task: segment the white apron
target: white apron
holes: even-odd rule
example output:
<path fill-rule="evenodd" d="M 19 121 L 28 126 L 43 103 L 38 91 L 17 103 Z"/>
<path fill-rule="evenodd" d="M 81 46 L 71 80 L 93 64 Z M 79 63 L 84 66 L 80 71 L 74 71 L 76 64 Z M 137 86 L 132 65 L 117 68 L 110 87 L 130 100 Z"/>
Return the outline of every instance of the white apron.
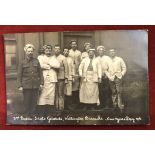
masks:
<path fill-rule="evenodd" d="M 54 105 L 55 97 L 55 87 L 56 83 L 55 82 L 51 82 L 50 78 L 48 75 L 44 80 L 44 85 L 42 90 L 41 93 L 39 100 L 38 105 Z"/>
<path fill-rule="evenodd" d="M 80 91 L 80 102 L 88 104 L 93 104 L 98 103 L 99 96 L 98 83 L 93 81 L 93 71 L 87 71 L 87 76 L 86 80 L 83 80 L 81 84 Z"/>

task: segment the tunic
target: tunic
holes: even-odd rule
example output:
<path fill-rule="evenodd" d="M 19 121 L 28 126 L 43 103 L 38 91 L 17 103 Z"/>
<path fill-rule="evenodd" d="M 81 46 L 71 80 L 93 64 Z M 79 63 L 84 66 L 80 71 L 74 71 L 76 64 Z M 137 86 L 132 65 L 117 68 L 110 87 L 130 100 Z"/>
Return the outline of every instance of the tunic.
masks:
<path fill-rule="evenodd" d="M 21 64 L 19 64 L 18 68 L 17 81 L 18 87 L 23 87 L 23 89 L 38 89 L 42 83 L 43 86 L 43 81 L 44 83 L 42 72 L 39 61 L 37 59 L 33 58 L 29 60 L 27 59 L 23 60 Z"/>
<path fill-rule="evenodd" d="M 73 80 L 72 82 L 74 76 L 75 76 L 74 66 L 73 61 L 71 57 L 66 57 L 68 68 L 68 82 L 65 86 L 65 95 L 70 96 L 72 95 L 72 84 Z"/>
<path fill-rule="evenodd" d="M 57 56 L 56 57 L 60 64 L 60 67 L 58 71 L 58 83 L 56 85 L 56 99 L 55 104 L 56 102 L 56 108 L 60 110 L 63 110 L 64 108 L 64 93 L 65 83 L 65 79 L 69 78 L 68 77 L 68 67 L 66 57 L 60 54 Z"/>
<path fill-rule="evenodd" d="M 116 107 L 118 105 L 119 108 L 122 109 L 124 108 L 124 103 L 122 101 L 122 79 L 126 72 L 127 71 L 125 62 L 124 61 L 121 57 L 117 57 L 117 56 L 112 59 L 111 57 L 107 63 L 105 70 L 105 73 L 109 79 L 110 86 L 112 93 L 112 98 L 113 106 Z"/>
<path fill-rule="evenodd" d="M 73 83 L 72 91 L 78 91 L 79 89 L 80 82 L 78 70 L 79 66 L 81 62 L 81 52 L 77 50 L 73 51 L 72 49 L 70 50 L 69 51 L 69 57 L 71 57 L 73 61 L 74 65 L 75 74 L 75 78 L 73 79 L 75 79 Z"/>
<path fill-rule="evenodd" d="M 113 81 L 114 81 L 115 77 L 119 78 L 120 79 L 125 75 L 126 71 L 126 65 L 124 61 L 121 57 L 117 57 L 116 55 L 116 57 L 112 59 L 113 58 L 108 59 L 108 60 L 105 66 L 105 73 L 110 80 Z"/>
<path fill-rule="evenodd" d="M 99 82 L 99 94 L 100 106 L 101 108 L 105 107 L 109 107 L 111 102 L 112 102 L 111 99 L 111 92 L 109 83 L 109 79 L 107 77 L 105 73 L 105 70 L 107 66 L 107 64 L 110 58 L 109 56 L 103 55 L 102 57 L 100 56 L 97 57 L 98 61 L 101 63 L 102 69 L 102 80 L 100 84 Z"/>
<path fill-rule="evenodd" d="M 105 55 L 104 55 L 101 57 L 99 56 L 95 58 L 100 62 L 102 69 L 102 77 L 105 77 L 106 73 L 105 75 L 105 70 L 107 69 L 107 65 L 110 60 L 110 57 Z"/>
<path fill-rule="evenodd" d="M 35 111 L 38 99 L 39 91 L 39 87 L 44 84 L 44 81 L 41 66 L 40 68 L 40 64 L 38 60 L 34 58 L 30 59 L 26 58 L 27 59 L 23 60 L 21 64 L 19 64 L 18 68 L 18 72 L 17 77 L 18 87 L 23 87 L 23 94 L 24 98 L 23 105 L 24 103 L 25 114 L 31 114 Z"/>

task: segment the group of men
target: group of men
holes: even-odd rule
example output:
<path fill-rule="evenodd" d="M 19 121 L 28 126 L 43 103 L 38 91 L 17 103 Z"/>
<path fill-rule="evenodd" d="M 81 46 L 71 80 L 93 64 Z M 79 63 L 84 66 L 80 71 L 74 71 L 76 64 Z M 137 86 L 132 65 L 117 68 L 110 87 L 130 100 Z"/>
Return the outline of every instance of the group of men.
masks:
<path fill-rule="evenodd" d="M 19 64 L 18 71 L 18 87 L 20 91 L 23 91 L 25 111 L 26 114 L 32 114 L 36 111 L 36 107 L 38 104 L 40 113 L 45 113 L 51 109 L 51 107 L 55 108 L 58 110 L 74 110 L 78 109 L 85 110 L 94 110 L 98 107 L 104 108 L 108 106 L 110 101 L 112 100 L 113 108 L 118 108 L 123 111 L 124 105 L 122 101 L 122 79 L 126 72 L 126 67 L 125 63 L 122 58 L 118 57 L 115 49 L 111 49 L 106 51 L 104 46 L 98 46 L 97 50 L 93 49 L 91 43 L 84 43 L 84 51 L 80 52 L 77 48 L 77 44 L 76 40 L 71 40 L 70 45 L 71 49 L 65 48 L 62 53 L 60 46 L 56 44 L 53 48 L 51 45 L 45 45 L 41 48 L 40 53 L 37 59 L 33 57 L 33 53 L 35 49 L 34 45 L 30 44 L 25 45 L 24 49 L 26 56 L 24 60 Z M 109 56 L 105 55 L 105 52 L 109 52 Z"/>

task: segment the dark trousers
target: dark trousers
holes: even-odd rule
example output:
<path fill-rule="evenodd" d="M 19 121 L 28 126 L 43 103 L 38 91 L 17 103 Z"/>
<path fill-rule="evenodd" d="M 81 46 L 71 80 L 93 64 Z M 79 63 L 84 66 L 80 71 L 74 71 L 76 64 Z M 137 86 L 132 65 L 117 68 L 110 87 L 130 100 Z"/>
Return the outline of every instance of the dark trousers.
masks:
<path fill-rule="evenodd" d="M 37 104 L 39 92 L 39 89 L 23 89 L 24 102 L 25 112 L 23 113 L 28 114 L 33 114 L 35 112 Z"/>
<path fill-rule="evenodd" d="M 104 78 L 103 76 L 102 81 L 103 82 L 99 83 L 99 96 L 100 104 L 100 108 L 109 107 L 111 106 L 111 101 L 112 103 L 111 96 L 111 91 L 109 83 L 109 79 L 108 78 Z"/>
<path fill-rule="evenodd" d="M 72 91 L 72 96 L 65 96 L 65 110 L 67 108 L 69 110 L 77 110 L 79 107 L 79 102 L 80 104 L 79 99 L 79 91 Z"/>
<path fill-rule="evenodd" d="M 55 92 L 56 95 L 55 100 L 56 108 L 60 110 L 63 110 L 64 108 L 64 92 L 65 84 L 65 80 L 61 79 L 63 80 L 58 80 L 57 84 L 56 85 L 56 94 Z"/>
<path fill-rule="evenodd" d="M 65 95 L 65 107 L 64 105 L 66 111 L 67 110 L 72 110 L 72 106 L 71 108 L 72 104 L 72 96 L 69 96 Z"/>
<path fill-rule="evenodd" d="M 43 117 L 41 116 L 46 117 L 52 114 L 56 111 L 56 109 L 54 105 L 38 105 L 37 108 L 37 115 Z"/>
<path fill-rule="evenodd" d="M 78 106 L 79 104 L 79 91 L 72 91 L 72 104 L 74 104 Z"/>
<path fill-rule="evenodd" d="M 83 110 L 96 110 L 97 106 L 97 104 L 96 103 L 92 104 L 82 103 L 80 103 L 80 109 Z"/>
<path fill-rule="evenodd" d="M 115 77 L 114 81 L 110 81 L 109 84 L 110 82 L 110 87 L 112 92 L 112 96 L 113 106 L 114 108 L 118 106 L 119 109 L 124 109 L 124 105 L 122 101 L 122 79 L 118 79 L 120 78 Z"/>

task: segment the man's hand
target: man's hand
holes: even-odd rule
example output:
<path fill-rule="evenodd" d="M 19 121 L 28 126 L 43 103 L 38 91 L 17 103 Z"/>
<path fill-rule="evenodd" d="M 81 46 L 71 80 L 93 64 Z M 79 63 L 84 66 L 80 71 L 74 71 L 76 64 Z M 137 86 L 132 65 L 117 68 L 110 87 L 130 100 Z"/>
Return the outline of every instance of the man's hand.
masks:
<path fill-rule="evenodd" d="M 56 72 L 60 69 L 52 67 L 51 67 L 51 69 L 55 70 Z"/>
<path fill-rule="evenodd" d="M 42 91 L 43 87 L 43 85 L 40 85 L 39 90 L 40 91 Z"/>
<path fill-rule="evenodd" d="M 65 84 L 69 83 L 68 82 L 68 79 L 66 77 L 65 79 Z"/>
<path fill-rule="evenodd" d="M 111 81 L 113 81 L 113 78 L 109 76 L 108 79 Z"/>
<path fill-rule="evenodd" d="M 84 81 L 85 77 L 82 76 L 81 79 L 81 81 Z"/>
<path fill-rule="evenodd" d="M 18 89 L 19 91 L 23 91 L 23 87 L 19 87 Z"/>
<path fill-rule="evenodd" d="M 72 81 L 73 82 L 75 82 L 75 78 L 73 76 Z"/>
<path fill-rule="evenodd" d="M 40 85 L 40 89 L 44 88 L 43 87 L 43 85 Z"/>
<path fill-rule="evenodd" d="M 98 82 L 101 83 L 102 82 L 101 78 L 98 78 Z"/>
<path fill-rule="evenodd" d="M 101 105 L 100 104 L 100 102 L 97 102 L 97 106 Z"/>
<path fill-rule="evenodd" d="M 121 72 L 122 76 L 123 78 L 124 76 L 123 72 L 122 74 Z"/>

